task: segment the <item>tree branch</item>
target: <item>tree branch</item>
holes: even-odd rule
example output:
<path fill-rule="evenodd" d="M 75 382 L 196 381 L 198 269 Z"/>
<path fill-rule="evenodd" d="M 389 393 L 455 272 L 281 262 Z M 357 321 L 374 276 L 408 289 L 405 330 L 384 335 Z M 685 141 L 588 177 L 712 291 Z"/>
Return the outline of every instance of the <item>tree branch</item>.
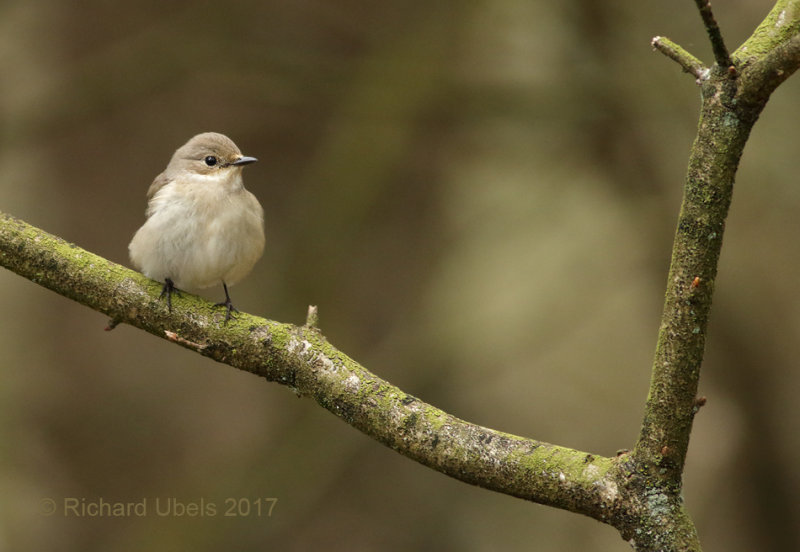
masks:
<path fill-rule="evenodd" d="M 606 520 L 625 505 L 617 489 L 618 459 L 603 457 L 489 429 L 461 420 L 416 398 L 376 376 L 330 344 L 316 327 L 316 308 L 310 309 L 308 325 L 300 327 L 271 321 L 243 313 L 223 327 L 221 313 L 211 303 L 187 293 L 173 300 L 172 314 L 158 298 L 161 285 L 132 270 L 109 261 L 10 216 L 0 213 L 0 264 L 34 282 L 113 318 L 113 325 L 124 322 L 213 359 L 291 388 L 297 395 L 309 397 L 347 423 L 411 459 L 457 479 L 495 491 Z"/>
<path fill-rule="evenodd" d="M 800 0 L 778 0 L 771 11 L 747 41 L 740 46 L 733 54 L 734 63 L 744 74 L 742 81 L 740 99 L 750 104 L 757 104 L 767 98 L 777 87 L 797 70 L 800 65 Z"/>
<path fill-rule="evenodd" d="M 722 37 L 720 30 L 714 17 L 711 7 L 710 0 L 695 0 L 710 40 L 716 63 L 721 67 L 726 68 L 731 65 L 730 55 Z"/>
<path fill-rule="evenodd" d="M 773 90 L 800 66 L 800 0 L 779 0 L 762 24 L 735 54 L 735 70 L 712 71 L 702 84 L 702 107 L 698 133 L 692 148 L 673 248 L 663 312 L 652 371 L 652 377 L 641 434 L 632 455 L 634 463 L 650 471 L 648 485 L 679 488 L 694 414 L 699 410 L 696 397 L 709 313 L 726 219 L 732 196 L 734 180 L 739 161 L 750 132 Z M 713 20 L 708 10 L 707 23 Z"/>
<path fill-rule="evenodd" d="M 652 39 L 651 44 L 653 47 L 678 63 L 682 67 L 684 71 L 693 75 L 697 80 L 698 84 L 708 75 L 708 69 L 701 61 L 683 48 L 666 37 L 657 36 Z"/>

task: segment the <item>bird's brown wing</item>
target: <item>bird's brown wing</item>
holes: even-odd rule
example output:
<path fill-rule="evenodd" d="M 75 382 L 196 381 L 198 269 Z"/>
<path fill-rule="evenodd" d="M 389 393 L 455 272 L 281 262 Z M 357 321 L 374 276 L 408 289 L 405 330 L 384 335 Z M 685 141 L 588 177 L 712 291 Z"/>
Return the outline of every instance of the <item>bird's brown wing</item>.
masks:
<path fill-rule="evenodd" d="M 158 191 L 165 185 L 169 182 L 169 180 L 164 172 L 161 172 L 154 180 L 150 186 L 147 193 L 147 200 L 150 201 Z"/>
<path fill-rule="evenodd" d="M 151 214 L 151 203 L 152 199 L 161 188 L 166 185 L 169 181 L 165 173 L 160 173 L 154 180 L 150 186 L 147 193 L 147 200 L 148 204 L 145 213 L 148 218 Z"/>

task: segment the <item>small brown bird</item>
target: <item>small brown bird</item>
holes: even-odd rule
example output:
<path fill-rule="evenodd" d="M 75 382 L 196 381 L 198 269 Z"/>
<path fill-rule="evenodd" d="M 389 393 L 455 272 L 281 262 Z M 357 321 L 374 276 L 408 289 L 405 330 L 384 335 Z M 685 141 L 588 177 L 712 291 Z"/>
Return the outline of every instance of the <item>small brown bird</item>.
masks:
<path fill-rule="evenodd" d="M 164 172 L 157 176 L 148 190 L 147 220 L 134 236 L 129 246 L 130 257 L 135 267 L 148 277 L 164 283 L 161 296 L 165 296 L 171 312 L 171 296 L 176 289 L 195 290 L 222 283 L 225 293 L 225 301 L 216 305 L 226 307 L 225 323 L 232 317 L 233 307 L 227 287 L 246 277 L 262 254 L 265 241 L 262 208 L 255 196 L 244 188 L 241 169 L 246 165 L 255 162 L 257 158 L 244 156 L 232 140 L 221 134 L 208 132 L 196 135 L 176 151 Z"/>

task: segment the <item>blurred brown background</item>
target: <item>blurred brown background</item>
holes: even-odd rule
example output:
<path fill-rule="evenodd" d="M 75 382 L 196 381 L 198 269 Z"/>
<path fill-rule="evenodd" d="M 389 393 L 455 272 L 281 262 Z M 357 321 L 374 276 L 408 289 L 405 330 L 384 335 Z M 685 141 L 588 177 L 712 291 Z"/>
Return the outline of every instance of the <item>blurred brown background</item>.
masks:
<path fill-rule="evenodd" d="M 111 260 L 127 264 L 127 243 L 144 219 L 145 191 L 176 148 L 198 131 L 223 131 L 261 162 L 245 170 L 246 183 L 266 207 L 268 247 L 252 275 L 231 291 L 240 309 L 277 320 L 302 324 L 308 303 L 319 305 L 323 330 L 332 342 L 378 375 L 457 416 L 494 428 L 606 455 L 633 445 L 642 414 L 686 161 L 697 121 L 699 90 L 677 65 L 650 49 L 651 36 L 665 34 L 708 61 L 711 53 L 693 2 L 400 1 L 80 2 L 6 0 L 0 8 L 0 208 Z M 2 362 L 0 550 L 416 550 L 627 550 L 616 531 L 595 521 L 468 486 L 415 464 L 367 438 L 305 398 L 299 401 L 289 390 L 211 361 L 127 326 L 105 334 L 106 318 L 4 270 L 0 272 Z M 701 387 L 709 401 L 696 420 L 686 473 L 685 496 L 707 550 L 800 550 L 798 393 L 800 234 L 800 189 L 797 185 L 800 78 L 794 77 L 776 92 L 745 149 L 725 241 Z M 113 502 L 164 499 L 217 504 L 216 517 L 83 518 L 42 515 L 42 499 L 67 497 Z M 748 36 L 772 5 L 764 0 L 715 3 L 719 23 L 732 48 Z M 278 497 L 272 517 L 220 515 L 228 498 Z"/>

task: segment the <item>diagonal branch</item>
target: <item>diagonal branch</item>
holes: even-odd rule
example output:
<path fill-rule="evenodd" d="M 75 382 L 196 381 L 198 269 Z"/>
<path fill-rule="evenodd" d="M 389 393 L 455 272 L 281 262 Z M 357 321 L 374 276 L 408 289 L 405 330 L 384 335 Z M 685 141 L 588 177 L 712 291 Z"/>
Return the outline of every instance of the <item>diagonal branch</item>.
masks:
<path fill-rule="evenodd" d="M 731 60 L 730 55 L 722 37 L 720 29 L 714 17 L 711 7 L 710 0 L 695 0 L 710 40 L 716 63 L 721 67 L 726 68 L 731 65 Z"/>
<path fill-rule="evenodd" d="M 493 430 L 461 420 L 407 393 L 376 376 L 330 344 L 316 327 L 316 308 L 310 309 L 308 324 L 300 327 L 242 314 L 223 327 L 220 313 L 208 301 L 186 294 L 174 303 L 172 314 L 158 298 L 161 285 L 135 272 L 84 250 L 10 216 L 0 213 L 0 264 L 32 281 L 111 317 L 115 324 L 127 323 L 213 359 L 291 388 L 297 395 L 310 397 L 352 426 L 411 459 L 464 482 L 532 501 L 606 520 L 623 507 L 615 482 L 620 461 Z"/>
<path fill-rule="evenodd" d="M 732 55 L 736 66 L 747 75 L 742 84 L 741 98 L 748 103 L 757 103 L 771 94 L 779 85 L 796 71 L 800 65 L 800 0 L 778 0 L 773 8 L 756 30 Z"/>
<path fill-rule="evenodd" d="M 656 49 L 671 59 L 675 61 L 682 67 L 684 71 L 693 75 L 699 84 L 708 74 L 708 68 L 697 58 L 683 48 L 666 37 L 656 36 L 651 40 L 651 45 Z"/>

